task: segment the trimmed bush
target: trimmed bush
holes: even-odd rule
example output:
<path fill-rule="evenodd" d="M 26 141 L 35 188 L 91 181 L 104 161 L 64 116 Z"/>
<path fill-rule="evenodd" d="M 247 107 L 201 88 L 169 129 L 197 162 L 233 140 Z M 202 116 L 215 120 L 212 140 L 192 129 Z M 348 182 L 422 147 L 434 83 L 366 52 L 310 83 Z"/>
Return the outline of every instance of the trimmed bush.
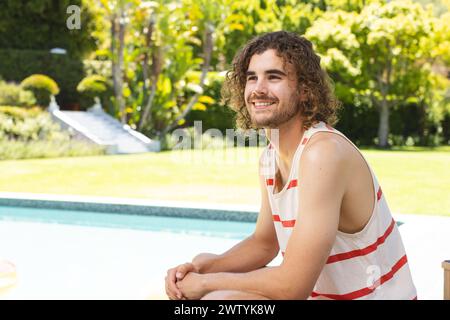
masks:
<path fill-rule="evenodd" d="M 34 74 L 24 79 L 21 83 L 22 89 L 29 90 L 33 92 L 37 100 L 37 104 L 43 107 L 47 107 L 49 104 L 51 95 L 57 95 L 59 92 L 59 88 L 56 82 L 51 78 L 45 75 L 39 74 Z"/>
<path fill-rule="evenodd" d="M 45 140 L 56 140 L 65 139 L 65 132 L 61 131 L 59 125 L 53 122 L 49 114 L 36 107 L 29 110 L 22 108 L 9 106 L 3 107 L 0 107 L 0 139 L 28 141 Z"/>
<path fill-rule="evenodd" d="M 13 106 L 28 107 L 33 105 L 37 102 L 32 91 L 24 90 L 21 86 L 13 83 L 8 83 L 0 80 L 0 105 L 8 105 Z"/>
<path fill-rule="evenodd" d="M 67 55 L 56 55 L 43 50 L 27 50 L 5 49 L 0 49 L 0 74 L 5 81 L 11 81 L 20 83 L 23 79 L 33 74 L 45 74 L 56 81 L 61 90 L 56 99 L 62 109 L 78 109 L 80 96 L 76 90 L 76 86 L 84 78 L 83 64 L 80 60 Z"/>
<path fill-rule="evenodd" d="M 40 114 L 42 113 L 42 109 L 38 107 L 34 107 L 26 109 L 25 108 L 21 108 L 14 106 L 0 106 L 0 116 L 5 116 L 9 118 L 11 118 L 15 121 L 23 121 L 27 119 L 28 118 L 32 118 L 36 117 Z"/>
<path fill-rule="evenodd" d="M 96 97 L 100 98 L 103 106 L 108 95 L 111 94 L 111 87 L 107 80 L 103 76 L 97 75 L 86 76 L 77 86 L 77 90 L 82 97 L 81 102 L 81 106 L 85 109 L 91 107 L 94 103 L 94 98 Z"/>

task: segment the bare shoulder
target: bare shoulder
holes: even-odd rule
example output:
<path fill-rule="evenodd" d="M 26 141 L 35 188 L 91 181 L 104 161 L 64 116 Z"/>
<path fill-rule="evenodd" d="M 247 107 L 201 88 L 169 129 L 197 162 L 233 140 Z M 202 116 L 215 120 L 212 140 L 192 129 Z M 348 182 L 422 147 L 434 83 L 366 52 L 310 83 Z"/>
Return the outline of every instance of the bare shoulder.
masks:
<path fill-rule="evenodd" d="M 318 164 L 329 165 L 338 169 L 343 169 L 350 163 L 349 161 L 352 155 L 352 149 L 348 142 L 343 138 L 336 134 L 324 132 L 319 132 L 312 136 L 305 148 L 302 155 L 301 164 L 303 166 L 317 165 Z"/>

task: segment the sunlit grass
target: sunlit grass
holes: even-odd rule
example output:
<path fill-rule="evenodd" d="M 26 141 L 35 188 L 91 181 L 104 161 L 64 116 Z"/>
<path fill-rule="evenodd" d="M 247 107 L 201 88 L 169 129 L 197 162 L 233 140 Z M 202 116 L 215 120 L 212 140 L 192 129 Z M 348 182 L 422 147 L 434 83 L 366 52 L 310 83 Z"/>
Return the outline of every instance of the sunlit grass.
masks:
<path fill-rule="evenodd" d="M 21 192 L 67 194 L 164 200 L 201 201 L 231 204 L 245 204 L 258 206 L 260 200 L 257 164 L 262 149 L 250 148 L 224 151 L 216 150 L 167 152 L 133 155 L 100 156 L 6 161 L 0 161 L 0 191 L 9 192 Z M 393 212 L 450 215 L 450 147 L 441 147 L 436 149 L 422 148 L 411 148 L 392 151 L 362 150 L 375 172 Z"/>

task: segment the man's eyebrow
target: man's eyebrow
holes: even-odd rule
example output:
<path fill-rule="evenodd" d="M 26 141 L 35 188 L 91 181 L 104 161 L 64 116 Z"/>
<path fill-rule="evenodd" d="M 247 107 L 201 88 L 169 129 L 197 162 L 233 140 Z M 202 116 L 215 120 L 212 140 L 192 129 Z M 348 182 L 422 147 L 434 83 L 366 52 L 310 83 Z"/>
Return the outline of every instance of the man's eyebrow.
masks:
<path fill-rule="evenodd" d="M 265 74 L 276 74 L 282 76 L 286 76 L 288 75 L 284 72 L 278 69 L 270 69 L 265 71 Z M 253 71 L 247 71 L 246 74 L 246 76 L 249 76 L 257 74 Z"/>
<path fill-rule="evenodd" d="M 288 75 L 284 72 L 278 69 L 272 69 L 268 70 L 264 73 L 269 74 L 277 74 L 282 76 L 286 76 Z"/>

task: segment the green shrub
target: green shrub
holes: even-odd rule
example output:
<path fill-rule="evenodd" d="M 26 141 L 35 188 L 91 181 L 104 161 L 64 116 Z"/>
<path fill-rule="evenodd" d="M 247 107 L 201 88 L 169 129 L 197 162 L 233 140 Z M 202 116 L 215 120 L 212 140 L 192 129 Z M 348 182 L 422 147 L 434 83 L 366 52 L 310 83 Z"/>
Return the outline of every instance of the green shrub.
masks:
<path fill-rule="evenodd" d="M 34 74 L 24 79 L 21 83 L 22 88 L 29 90 L 33 92 L 36 98 L 38 105 L 45 107 L 49 106 L 51 94 L 52 95 L 56 96 L 59 92 L 59 88 L 56 82 L 51 78 L 45 75 L 39 74 Z"/>
<path fill-rule="evenodd" d="M 18 120 L 23 120 L 26 118 L 35 117 L 42 113 L 42 109 L 40 107 L 24 108 L 19 108 L 15 106 L 1 106 L 0 104 L 0 115 L 5 115 Z"/>
<path fill-rule="evenodd" d="M 106 78 L 102 76 L 98 75 L 92 75 L 86 77 L 78 84 L 77 89 L 81 96 L 82 97 L 81 102 L 81 106 L 85 109 L 91 107 L 94 103 L 94 98 L 96 97 L 100 98 L 103 106 L 108 98 L 108 95 L 112 93 L 111 91 L 111 87 Z"/>
<path fill-rule="evenodd" d="M 30 90 L 25 90 L 20 86 L 16 84 L 12 83 L 8 83 L 0 80 L 0 105 L 6 105 L 15 106 L 28 107 L 34 105 L 36 102 L 33 92 L 29 91 Z"/>
<path fill-rule="evenodd" d="M 28 50 L 6 49 L 0 49 L 0 73 L 6 81 L 20 82 L 25 78 L 32 74 L 45 74 L 49 76 L 57 82 L 60 88 L 60 92 L 56 98 L 59 105 L 68 109 L 77 109 L 80 97 L 76 90 L 77 84 L 84 78 L 83 64 L 80 59 L 69 55 L 58 55 L 52 54 L 47 50 Z"/>
<path fill-rule="evenodd" d="M 37 107 L 28 109 L 11 106 L 0 106 L 0 160 L 9 159 L 39 158 L 46 157 L 76 156 L 87 155 L 96 155 L 105 153 L 103 148 L 84 141 L 74 139 L 68 131 L 62 130 L 58 124 L 53 122 L 49 113 Z"/>
<path fill-rule="evenodd" d="M 107 81 L 104 77 L 97 75 L 93 75 L 91 76 L 86 77 L 78 84 L 77 89 L 77 91 L 92 98 L 97 97 L 95 96 L 100 96 L 105 93 L 108 89 L 108 85 Z"/>
<path fill-rule="evenodd" d="M 65 140 L 70 137 L 66 132 L 61 130 L 59 125 L 53 122 L 49 113 L 43 111 L 39 108 L 24 109 L 24 108 L 9 106 L 0 106 L 0 131 L 3 139 L 10 140 L 18 140 L 27 142 L 41 140 Z"/>
<path fill-rule="evenodd" d="M 215 100 L 214 103 L 208 104 L 204 110 L 191 110 L 186 117 L 186 126 L 193 126 L 194 121 L 202 121 L 202 129 L 205 130 L 212 128 L 218 129 L 224 134 L 226 133 L 226 129 L 235 128 L 235 112 L 220 103 L 221 89 L 223 81 L 223 77 L 218 74 L 220 73 L 214 73 L 210 72 L 209 77 L 209 85 L 205 87 L 203 95 L 211 97 Z"/>

